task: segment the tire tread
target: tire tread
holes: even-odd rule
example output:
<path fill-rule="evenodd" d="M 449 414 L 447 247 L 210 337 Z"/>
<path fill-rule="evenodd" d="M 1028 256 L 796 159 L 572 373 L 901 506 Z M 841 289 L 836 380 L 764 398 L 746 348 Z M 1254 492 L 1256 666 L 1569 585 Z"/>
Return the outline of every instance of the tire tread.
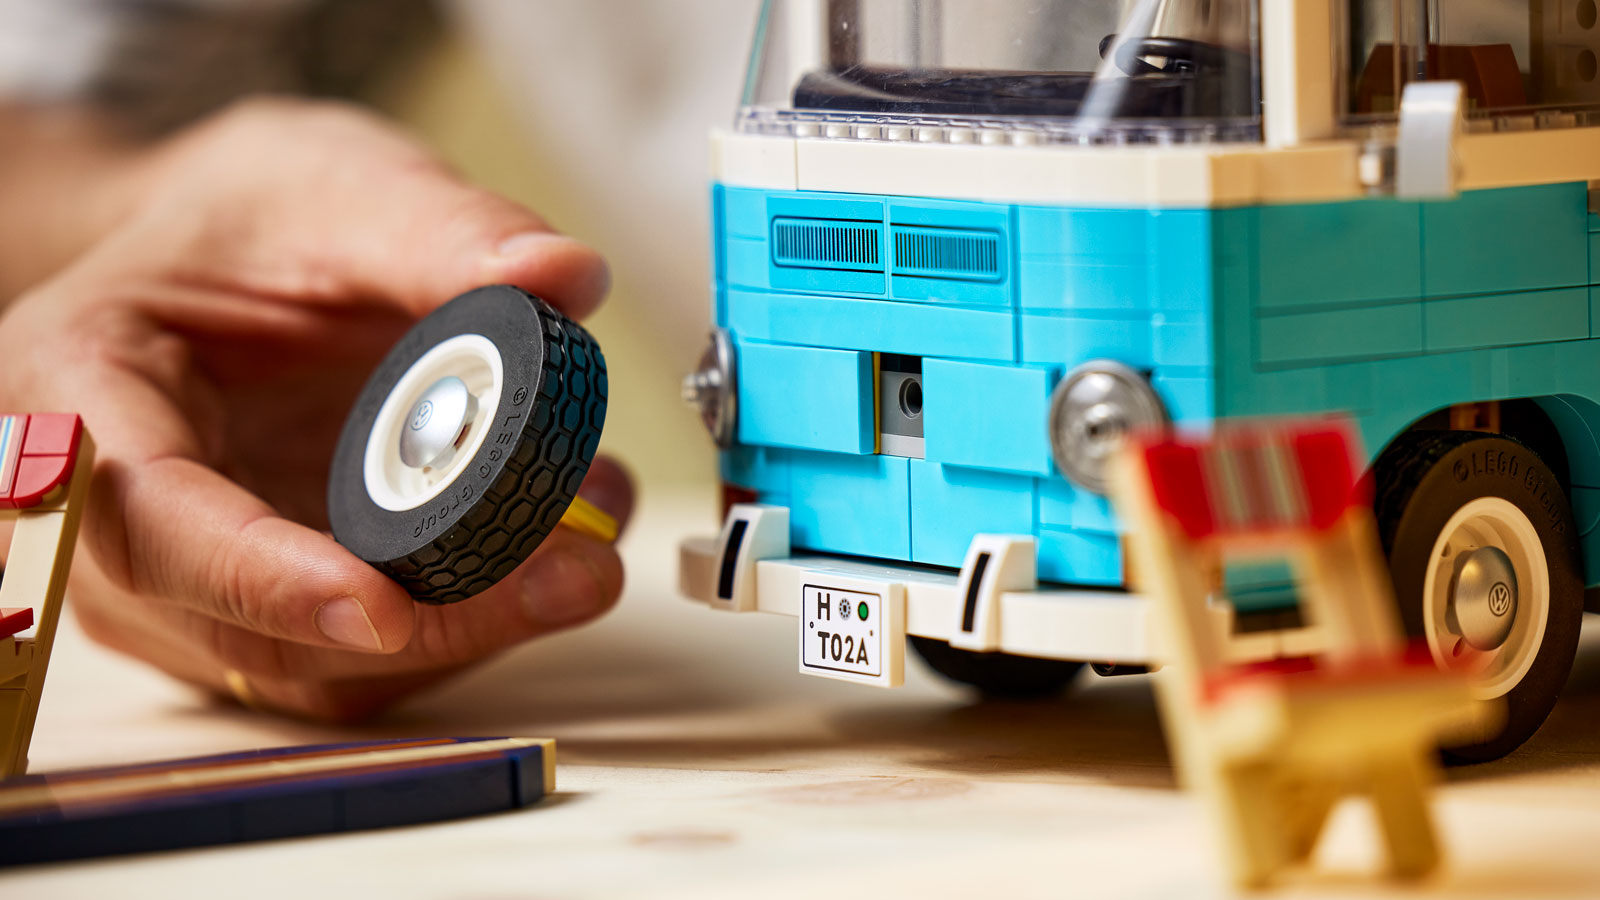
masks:
<path fill-rule="evenodd" d="M 378 564 L 379 568 L 406 589 L 418 602 L 439 605 L 458 602 L 483 591 L 505 577 L 530 556 L 556 526 L 574 498 L 597 451 L 608 401 L 608 378 L 604 358 L 595 340 L 585 329 L 540 300 L 528 295 L 540 318 L 546 371 L 543 386 L 524 422 L 522 435 L 499 477 L 477 499 L 456 524 L 427 545 L 402 558 Z"/>

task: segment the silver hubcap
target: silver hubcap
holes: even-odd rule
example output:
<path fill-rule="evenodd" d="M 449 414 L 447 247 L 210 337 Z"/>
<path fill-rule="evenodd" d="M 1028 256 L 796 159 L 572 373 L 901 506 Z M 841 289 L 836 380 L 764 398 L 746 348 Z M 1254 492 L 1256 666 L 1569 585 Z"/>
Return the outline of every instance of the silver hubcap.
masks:
<path fill-rule="evenodd" d="M 475 417 L 477 410 L 477 399 L 457 376 L 445 376 L 429 387 L 413 406 L 399 437 L 399 452 L 402 462 L 413 468 L 439 467 L 447 463 L 456 451 L 458 443 Z"/>
<path fill-rule="evenodd" d="M 1513 689 L 1529 671 L 1541 648 L 1549 614 L 1550 584 L 1546 558 L 1537 533 L 1527 516 L 1509 501 L 1496 497 L 1483 497 L 1468 502 L 1450 517 L 1435 542 L 1423 586 L 1423 622 L 1431 655 L 1442 666 L 1460 668 L 1472 673 L 1475 694 L 1484 699 L 1499 697 Z"/>
<path fill-rule="evenodd" d="M 419 357 L 395 383 L 376 414 L 363 456 L 363 474 L 368 496 L 381 508 L 396 512 L 414 509 L 439 495 L 465 472 L 485 441 L 498 409 L 504 380 L 503 360 L 497 346 L 480 334 L 461 334 L 444 340 Z M 499 459 L 500 450 L 490 458 Z"/>
<path fill-rule="evenodd" d="M 1450 612 L 1458 626 L 1458 632 L 1469 645 L 1480 651 L 1490 651 L 1499 648 L 1508 636 L 1515 620 L 1517 600 L 1517 580 L 1510 558 L 1497 547 L 1485 546 L 1460 554 L 1455 581 L 1450 596 Z"/>

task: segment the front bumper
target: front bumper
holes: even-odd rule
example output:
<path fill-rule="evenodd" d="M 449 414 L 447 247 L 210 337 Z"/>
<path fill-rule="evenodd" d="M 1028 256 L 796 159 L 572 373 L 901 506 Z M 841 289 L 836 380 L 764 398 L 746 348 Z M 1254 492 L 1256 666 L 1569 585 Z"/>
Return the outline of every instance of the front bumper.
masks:
<path fill-rule="evenodd" d="M 1030 656 L 1138 664 L 1151 660 L 1145 601 L 1140 596 L 1110 591 L 1051 589 L 1000 593 L 998 641 L 989 649 Z M 835 578 L 881 583 L 886 590 L 898 584 L 906 590 L 906 633 L 959 643 L 962 600 L 957 574 L 905 565 L 884 564 L 824 555 L 798 555 L 755 562 L 755 599 L 751 609 L 733 609 L 798 616 L 803 585 L 813 580 Z M 718 607 L 716 588 L 721 555 L 717 537 L 689 538 L 680 545 L 680 590 L 690 598 Z"/>
<path fill-rule="evenodd" d="M 1039 657 L 1155 667 L 1161 659 L 1160 636 L 1150 602 L 1140 594 L 1115 590 L 1038 586 L 1033 569 L 1033 540 L 1027 536 L 975 535 L 961 571 L 790 551 L 788 509 L 780 506 L 751 504 L 732 507 L 719 536 L 686 539 L 680 546 L 680 591 L 689 598 L 729 612 L 765 612 L 799 617 L 804 586 L 818 582 L 868 586 L 887 596 L 904 594 L 904 633 L 945 641 L 959 648 Z M 1310 629 L 1240 634 L 1228 603 L 1215 603 L 1209 608 L 1228 658 L 1242 662 L 1315 652 Z"/>

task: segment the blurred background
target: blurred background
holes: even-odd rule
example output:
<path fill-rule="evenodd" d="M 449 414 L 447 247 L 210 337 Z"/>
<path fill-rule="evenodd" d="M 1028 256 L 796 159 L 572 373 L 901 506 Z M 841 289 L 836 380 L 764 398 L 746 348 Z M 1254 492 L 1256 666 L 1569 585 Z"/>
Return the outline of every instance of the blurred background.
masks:
<path fill-rule="evenodd" d="M 423 9 L 418 30 L 399 46 L 399 56 L 360 91 L 362 98 L 407 123 L 473 179 L 536 209 L 559 228 L 597 247 L 608 257 L 615 281 L 609 302 L 589 324 L 606 350 L 613 395 L 602 448 L 631 466 L 646 491 L 652 486 L 704 485 L 709 493 L 715 481 L 715 453 L 702 425 L 678 397 L 679 378 L 694 367 L 709 327 L 708 129 L 732 119 L 757 10 L 757 0 L 538 0 L 464 0 Z"/>
<path fill-rule="evenodd" d="M 473 179 L 531 206 L 560 228 L 602 250 L 616 279 L 610 301 L 589 324 L 607 353 L 613 397 L 602 447 L 632 467 L 643 487 L 715 483 L 715 453 L 697 417 L 679 399 L 679 380 L 698 360 L 710 323 L 707 131 L 733 117 L 758 5 L 757 0 L 465 0 L 437 8 L 402 63 L 370 86 L 368 100 L 412 126 Z"/>
<path fill-rule="evenodd" d="M 115 112 L 147 135 L 169 133 L 250 92 L 282 92 L 354 100 L 398 118 L 474 180 L 533 208 L 558 228 L 600 249 L 611 263 L 615 285 L 609 302 L 589 324 L 606 349 L 613 393 L 602 449 L 631 466 L 643 487 L 714 484 L 716 459 L 705 431 L 678 395 L 679 380 L 696 362 L 709 330 L 707 130 L 733 118 L 759 0 L 182 0 L 0 0 L 0 98 L 49 104 L 88 102 Z"/>

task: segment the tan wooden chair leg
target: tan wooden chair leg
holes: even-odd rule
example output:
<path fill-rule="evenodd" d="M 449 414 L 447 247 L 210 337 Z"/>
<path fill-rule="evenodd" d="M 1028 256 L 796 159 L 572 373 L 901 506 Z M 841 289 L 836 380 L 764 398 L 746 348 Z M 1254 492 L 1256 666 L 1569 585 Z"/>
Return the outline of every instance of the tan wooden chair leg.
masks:
<path fill-rule="evenodd" d="M 1439 850 L 1429 802 L 1430 768 L 1421 751 L 1397 756 L 1375 762 L 1369 770 L 1369 787 L 1374 807 L 1386 841 L 1391 870 L 1398 876 L 1418 877 L 1431 871 L 1439 862 Z"/>
<path fill-rule="evenodd" d="M 1243 887 L 1261 887 L 1290 862 L 1289 845 L 1283 829 L 1282 815 L 1284 804 L 1280 783 L 1273 768 L 1263 766 L 1243 767 L 1224 767 L 1209 774 L 1205 789 L 1213 793 L 1214 802 L 1208 804 L 1219 819 L 1230 871 L 1235 882 Z"/>
<path fill-rule="evenodd" d="M 1286 789 L 1286 803 L 1288 854 L 1291 861 L 1298 863 L 1307 861 L 1315 850 L 1330 812 L 1343 793 L 1338 788 L 1323 781 L 1309 778 L 1298 780 L 1292 789 Z"/>
<path fill-rule="evenodd" d="M 7 777 L 24 772 L 26 764 L 26 744 L 20 746 L 21 766 L 13 768 L 11 761 L 19 756 L 18 744 L 25 732 L 31 735 L 31 720 L 24 728 L 24 716 L 33 714 L 38 704 L 29 702 L 29 694 L 23 686 L 23 678 L 19 677 L 0 687 L 0 759 L 6 762 L 0 769 L 0 776 Z"/>

